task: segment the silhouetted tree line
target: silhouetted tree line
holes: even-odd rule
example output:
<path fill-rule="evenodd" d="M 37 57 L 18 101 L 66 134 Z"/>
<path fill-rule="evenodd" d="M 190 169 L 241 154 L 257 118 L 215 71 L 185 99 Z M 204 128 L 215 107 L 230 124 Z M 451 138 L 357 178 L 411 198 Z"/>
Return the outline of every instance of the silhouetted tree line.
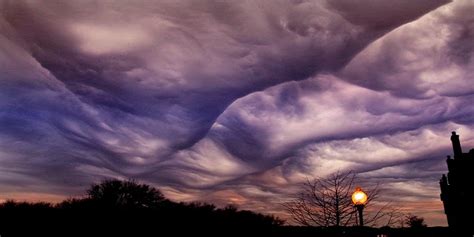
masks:
<path fill-rule="evenodd" d="M 281 237 L 325 236 L 338 237 L 376 236 L 382 234 L 387 234 L 391 237 L 418 237 L 455 236 L 446 228 L 402 228 L 394 229 L 390 228 L 348 227 L 317 227 L 283 226 L 283 221 L 275 217 L 244 210 L 239 210 L 232 206 L 221 208 L 205 203 L 180 203 L 169 200 L 157 189 L 150 186 L 132 181 L 107 180 L 90 186 L 83 198 L 71 198 L 57 204 L 41 202 L 36 203 L 18 202 L 11 200 L 0 204 L 0 237 L 17 236 L 253 236 L 257 235 Z M 415 216 L 406 219 L 406 224 L 410 227 L 424 227 L 423 219 Z"/>
<path fill-rule="evenodd" d="M 245 210 L 239 210 L 232 206 L 221 208 L 205 203 L 179 203 L 166 199 L 162 193 L 157 189 L 145 184 L 140 184 L 133 181 L 107 180 L 89 187 L 85 196 L 81 198 L 72 198 L 57 204 L 46 203 L 42 202 L 38 203 L 16 202 L 11 200 L 0 204 L 0 236 L 12 236 L 27 232 L 46 234 L 84 234 L 88 236 L 95 234 L 99 231 L 108 234 L 123 234 L 127 232 L 132 234 L 157 233 L 185 233 L 192 232 L 201 233 L 227 231 L 239 232 L 252 229 L 266 229 L 281 225 L 283 221 L 273 216 L 261 214 Z"/>

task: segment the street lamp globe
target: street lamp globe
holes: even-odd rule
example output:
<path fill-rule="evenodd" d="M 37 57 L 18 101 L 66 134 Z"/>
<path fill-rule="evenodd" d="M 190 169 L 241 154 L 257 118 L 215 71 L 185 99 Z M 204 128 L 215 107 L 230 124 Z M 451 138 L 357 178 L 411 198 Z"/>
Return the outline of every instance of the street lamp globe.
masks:
<path fill-rule="evenodd" d="M 368 197 L 366 193 L 359 187 L 357 187 L 355 191 L 352 195 L 352 201 L 354 205 L 365 205 L 368 199 Z"/>

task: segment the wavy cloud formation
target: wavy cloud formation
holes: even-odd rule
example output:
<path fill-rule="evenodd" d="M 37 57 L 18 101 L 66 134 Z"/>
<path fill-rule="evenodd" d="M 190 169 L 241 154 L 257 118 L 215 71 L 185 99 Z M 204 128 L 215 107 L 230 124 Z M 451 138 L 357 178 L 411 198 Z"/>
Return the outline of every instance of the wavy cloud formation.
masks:
<path fill-rule="evenodd" d="M 88 184 L 106 177 L 134 178 L 157 185 L 170 197 L 179 200 L 211 201 L 219 204 L 234 203 L 242 207 L 269 213 L 282 213 L 277 204 L 291 196 L 305 177 L 323 176 L 337 170 L 354 170 L 362 176 L 385 181 L 388 197 L 412 201 L 409 210 L 416 212 L 417 205 L 430 206 L 423 214 L 432 225 L 445 224 L 441 203 L 438 199 L 437 179 L 445 170 L 443 156 L 450 153 L 448 136 L 453 129 L 459 132 L 466 147 L 474 147 L 472 100 L 474 96 L 473 71 L 474 4 L 469 1 L 357 1 L 203 1 L 122 2 L 112 1 L 49 1 L 42 3 L 27 1 L 0 1 L 0 189 L 4 198 L 23 196 L 27 199 L 58 200 L 62 197 L 79 194 Z"/>

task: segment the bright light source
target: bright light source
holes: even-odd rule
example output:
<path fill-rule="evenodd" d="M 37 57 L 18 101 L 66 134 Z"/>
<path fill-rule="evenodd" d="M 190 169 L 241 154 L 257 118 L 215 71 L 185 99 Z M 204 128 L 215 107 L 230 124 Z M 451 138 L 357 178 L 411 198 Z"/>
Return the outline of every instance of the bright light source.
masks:
<path fill-rule="evenodd" d="M 365 205 L 367 201 L 368 197 L 366 193 L 362 191 L 363 190 L 359 187 L 357 187 L 355 191 L 352 195 L 352 201 L 354 204 L 355 205 Z"/>

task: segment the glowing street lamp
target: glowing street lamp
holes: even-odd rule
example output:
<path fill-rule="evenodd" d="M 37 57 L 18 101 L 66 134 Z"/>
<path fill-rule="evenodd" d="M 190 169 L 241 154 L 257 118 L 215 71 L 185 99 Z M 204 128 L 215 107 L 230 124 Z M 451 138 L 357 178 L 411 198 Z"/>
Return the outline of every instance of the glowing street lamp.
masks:
<path fill-rule="evenodd" d="M 352 195 L 352 201 L 358 212 L 359 218 L 359 225 L 362 226 L 363 226 L 363 210 L 367 202 L 368 198 L 367 194 L 359 187 L 357 187 L 355 191 Z"/>

